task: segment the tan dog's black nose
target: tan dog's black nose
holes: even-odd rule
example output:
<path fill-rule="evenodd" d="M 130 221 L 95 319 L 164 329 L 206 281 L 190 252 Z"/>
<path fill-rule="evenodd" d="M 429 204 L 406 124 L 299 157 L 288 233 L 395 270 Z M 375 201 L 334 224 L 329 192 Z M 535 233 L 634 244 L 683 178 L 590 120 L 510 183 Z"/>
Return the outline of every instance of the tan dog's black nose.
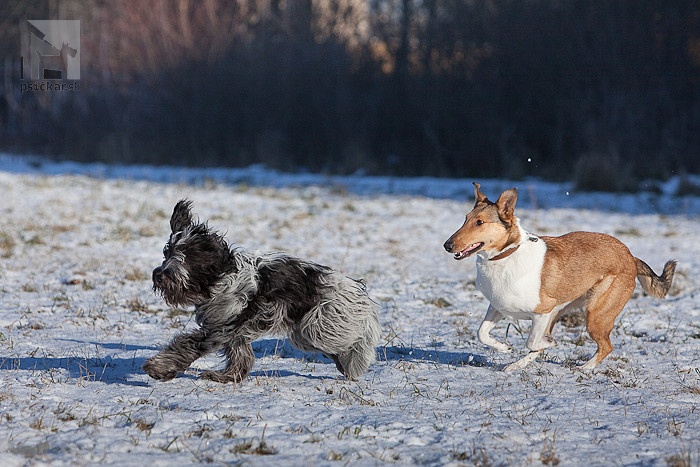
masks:
<path fill-rule="evenodd" d="M 448 239 L 444 244 L 443 246 L 447 252 L 452 252 L 452 250 L 454 247 L 454 241 L 453 243 L 452 239 Z"/>

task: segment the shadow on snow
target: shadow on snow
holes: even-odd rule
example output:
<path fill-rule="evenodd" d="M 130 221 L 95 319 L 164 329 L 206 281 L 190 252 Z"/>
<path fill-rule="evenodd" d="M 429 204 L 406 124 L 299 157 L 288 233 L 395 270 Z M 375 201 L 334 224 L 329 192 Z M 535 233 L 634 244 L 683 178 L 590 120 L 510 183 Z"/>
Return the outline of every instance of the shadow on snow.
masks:
<path fill-rule="evenodd" d="M 122 384 L 136 386 L 147 386 L 151 380 L 142 380 L 145 375 L 141 368 L 151 352 L 158 351 L 158 347 L 105 342 L 86 342 L 70 340 L 74 342 L 87 344 L 109 351 L 105 356 L 82 356 L 54 357 L 26 356 L 0 357 L 0 370 L 17 370 L 35 372 L 47 372 L 49 378 L 63 379 L 62 372 L 67 371 L 69 378 L 103 382 L 107 384 Z M 311 379 L 333 379 L 337 377 L 334 362 L 322 354 L 303 352 L 293 347 L 287 339 L 263 339 L 253 342 L 252 346 L 257 359 L 268 357 L 287 358 L 330 366 L 332 376 L 324 375 L 305 374 L 283 369 L 274 369 L 256 370 L 251 373 L 251 377 L 282 377 L 299 376 Z M 476 354 L 395 346 L 387 346 L 377 348 L 378 361 L 409 361 L 444 365 L 488 367 L 493 366 L 484 356 Z M 196 379 L 196 375 L 184 373 L 177 376 Z M 134 375 L 140 378 L 134 381 Z"/>

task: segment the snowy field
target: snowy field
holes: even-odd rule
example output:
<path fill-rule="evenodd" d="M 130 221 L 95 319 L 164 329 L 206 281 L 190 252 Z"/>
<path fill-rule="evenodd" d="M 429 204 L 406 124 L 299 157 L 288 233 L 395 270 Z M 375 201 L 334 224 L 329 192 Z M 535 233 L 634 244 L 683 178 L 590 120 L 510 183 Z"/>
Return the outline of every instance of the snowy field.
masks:
<path fill-rule="evenodd" d="M 639 287 L 618 320 L 611 338 L 616 349 L 593 374 L 576 369 L 596 350 L 575 316 L 554 328 L 559 345 L 523 371 L 504 373 L 502 367 L 524 354 L 528 323 L 499 324 L 493 335 L 516 346 L 516 355 L 497 354 L 478 343 L 475 333 L 488 305 L 474 286 L 474 259 L 457 262 L 441 248 L 473 204 L 471 180 L 392 179 L 278 174 L 258 167 L 244 170 L 197 170 L 42 163 L 0 156 L 0 191 L 3 199 L 0 232 L 0 450 L 3 465 L 184 465 L 201 463 L 263 465 L 632 465 L 687 466 L 700 464 L 700 208 L 699 198 L 673 196 L 673 179 L 655 194 L 611 195 L 573 193 L 567 184 L 482 180 L 482 190 L 494 200 L 502 189 L 518 185 L 522 197 L 516 213 L 532 233 L 554 235 L 573 230 L 596 230 L 616 235 L 658 272 L 668 258 L 680 260 L 674 285 L 666 301 L 643 296 Z M 252 375 L 240 385 L 224 385 L 198 379 L 199 370 L 220 366 L 217 355 L 196 362 L 192 368 L 169 383 L 150 380 L 140 366 L 176 333 L 194 324 L 189 310 L 169 309 L 151 290 L 150 271 L 160 263 L 173 204 L 185 196 L 195 201 L 195 211 L 234 242 L 251 250 L 281 250 L 322 263 L 366 281 L 370 293 L 381 305 L 382 338 L 376 366 L 356 382 L 345 381 L 325 357 L 296 351 L 283 339 L 271 337 L 253 343 L 257 359 Z"/>

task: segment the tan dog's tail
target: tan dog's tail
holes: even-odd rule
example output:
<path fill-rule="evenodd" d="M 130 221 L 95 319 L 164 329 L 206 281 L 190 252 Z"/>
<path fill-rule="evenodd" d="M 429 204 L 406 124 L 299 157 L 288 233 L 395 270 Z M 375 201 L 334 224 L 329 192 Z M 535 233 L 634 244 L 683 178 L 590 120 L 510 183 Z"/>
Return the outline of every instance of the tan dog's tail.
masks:
<path fill-rule="evenodd" d="M 658 276 L 646 263 L 638 258 L 635 258 L 637 269 L 637 278 L 645 292 L 657 298 L 664 298 L 668 292 L 671 286 L 677 262 L 676 260 L 668 260 L 664 266 L 662 275 Z"/>

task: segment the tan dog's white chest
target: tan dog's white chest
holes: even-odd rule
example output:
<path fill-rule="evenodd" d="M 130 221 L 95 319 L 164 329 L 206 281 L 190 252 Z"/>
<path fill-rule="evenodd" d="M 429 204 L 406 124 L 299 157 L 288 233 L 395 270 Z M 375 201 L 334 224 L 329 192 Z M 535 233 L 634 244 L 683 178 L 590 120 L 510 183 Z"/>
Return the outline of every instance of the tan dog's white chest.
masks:
<path fill-rule="evenodd" d="M 540 301 L 541 274 L 547 248 L 545 243 L 540 238 L 535 241 L 527 241 L 521 244 L 517 251 L 502 259 L 490 260 L 484 255 L 479 255 L 476 262 L 477 268 L 476 286 L 490 302 L 492 306 L 504 315 L 517 319 L 531 319 L 534 311 Z"/>

